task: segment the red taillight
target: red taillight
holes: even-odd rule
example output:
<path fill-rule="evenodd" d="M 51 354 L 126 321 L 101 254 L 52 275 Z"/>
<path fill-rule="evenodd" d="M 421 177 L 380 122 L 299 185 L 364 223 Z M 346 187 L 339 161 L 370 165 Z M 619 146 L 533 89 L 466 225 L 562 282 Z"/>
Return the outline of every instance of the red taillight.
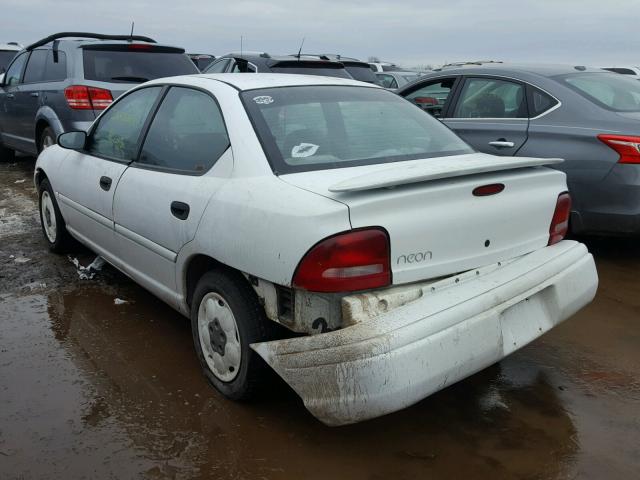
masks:
<path fill-rule="evenodd" d="M 362 290 L 389 286 L 391 281 L 389 239 L 385 230 L 378 228 L 369 228 L 342 233 L 331 237 L 320 242 L 310 249 L 300 262 L 293 277 L 293 287 L 318 292 L 341 292 Z"/>
<path fill-rule="evenodd" d="M 131 50 L 150 50 L 152 49 L 152 45 L 144 44 L 140 44 L 132 43 L 128 45 L 128 49 Z"/>
<path fill-rule="evenodd" d="M 72 109 L 85 110 L 93 109 L 94 110 L 102 110 L 108 107 L 113 101 L 111 93 L 109 90 L 100 88 L 83 86 L 84 85 L 75 85 L 67 87 L 64 91 L 65 97 L 69 105 Z"/>
<path fill-rule="evenodd" d="M 618 163 L 631 164 L 640 164 L 640 137 L 636 136 L 614 135 L 603 134 L 598 135 L 598 139 L 617 152 L 620 156 Z"/>
<path fill-rule="evenodd" d="M 503 191 L 506 185 L 499 183 L 496 184 L 492 184 L 480 186 L 475 188 L 472 192 L 474 196 L 488 196 L 493 195 L 499 193 Z"/>
<path fill-rule="evenodd" d="M 437 99 L 433 97 L 416 97 L 413 99 L 416 104 L 429 105 L 438 105 L 438 102 L 439 103 Z"/>
<path fill-rule="evenodd" d="M 571 198 L 568 192 L 564 192 L 558 196 L 556 207 L 552 219 L 549 231 L 549 240 L 548 245 L 552 245 L 559 242 L 564 238 L 568 231 L 571 208 Z"/>

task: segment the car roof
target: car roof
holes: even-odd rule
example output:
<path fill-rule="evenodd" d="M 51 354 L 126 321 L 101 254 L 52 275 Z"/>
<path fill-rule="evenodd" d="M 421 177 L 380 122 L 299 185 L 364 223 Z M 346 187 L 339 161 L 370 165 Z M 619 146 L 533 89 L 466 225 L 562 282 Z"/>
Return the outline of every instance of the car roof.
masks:
<path fill-rule="evenodd" d="M 294 86 L 328 85 L 359 86 L 380 88 L 373 84 L 345 78 L 309 75 L 289 74 L 267 73 L 256 73 L 252 74 L 240 73 L 223 73 L 221 74 L 196 74 L 187 76 L 187 78 L 192 76 L 219 81 L 228 84 L 241 91 L 255 89 Z"/>
<path fill-rule="evenodd" d="M 421 72 L 411 71 L 398 70 L 395 70 L 391 71 L 375 72 L 376 74 L 403 75 L 421 75 Z"/>
<path fill-rule="evenodd" d="M 13 43 L 0 43 L 0 50 L 5 51 L 19 51 L 23 49 L 20 45 Z"/>
<path fill-rule="evenodd" d="M 440 75 L 447 74 L 468 74 L 472 72 L 484 74 L 507 74 L 515 72 L 519 72 L 549 77 L 579 72 L 604 72 L 599 68 L 582 66 L 580 65 L 556 64 L 529 64 L 487 63 L 489 64 L 468 65 L 457 67 L 448 67 L 428 74 L 432 75 L 436 73 Z"/>

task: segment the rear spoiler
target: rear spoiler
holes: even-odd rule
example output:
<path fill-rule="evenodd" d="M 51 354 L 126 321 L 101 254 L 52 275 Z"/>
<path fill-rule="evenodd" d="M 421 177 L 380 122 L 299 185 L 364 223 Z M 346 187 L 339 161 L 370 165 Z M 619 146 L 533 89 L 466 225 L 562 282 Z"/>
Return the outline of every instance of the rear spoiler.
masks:
<path fill-rule="evenodd" d="M 502 157 L 476 154 L 472 156 L 465 155 L 444 157 L 391 164 L 390 167 L 367 174 L 345 180 L 329 187 L 330 192 L 350 192 L 393 187 L 401 185 L 498 171 L 529 167 L 534 167 L 562 163 L 564 159 L 556 158 Z"/>
<path fill-rule="evenodd" d="M 338 62 L 322 60 L 294 59 L 290 60 L 276 60 L 269 64 L 269 67 L 280 67 L 285 68 L 289 67 L 293 68 L 303 66 L 313 68 L 323 68 L 344 69 L 344 65 L 342 63 Z"/>
<path fill-rule="evenodd" d="M 151 43 L 156 43 L 156 41 L 146 36 L 132 35 L 114 35 L 80 32 L 60 32 L 44 38 L 26 47 L 26 50 L 32 50 L 38 47 L 62 38 L 85 38 L 103 40 L 134 41 L 139 41 Z"/>

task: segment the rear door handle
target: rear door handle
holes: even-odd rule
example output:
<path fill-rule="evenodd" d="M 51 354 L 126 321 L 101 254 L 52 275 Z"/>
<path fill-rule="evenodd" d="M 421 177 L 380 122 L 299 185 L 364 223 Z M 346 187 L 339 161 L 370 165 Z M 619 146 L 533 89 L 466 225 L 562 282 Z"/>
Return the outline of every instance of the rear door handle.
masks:
<path fill-rule="evenodd" d="M 14 98 L 14 94 L 12 93 L 7 93 L 6 97 L 9 99 L 13 99 Z"/>
<path fill-rule="evenodd" d="M 189 205 L 183 202 L 177 201 L 173 201 L 171 204 L 171 213 L 177 218 L 181 220 L 187 220 L 190 210 Z"/>
<path fill-rule="evenodd" d="M 112 179 L 108 177 L 104 176 L 103 175 L 100 179 L 99 183 L 101 188 L 106 191 L 109 191 L 112 184 Z"/>
<path fill-rule="evenodd" d="M 39 95 L 39 93 L 37 92 L 31 92 L 30 95 L 32 97 L 38 97 Z"/>
<path fill-rule="evenodd" d="M 515 144 L 514 142 L 503 140 L 505 139 L 501 139 L 496 141 L 492 141 L 488 143 L 489 145 L 499 149 L 502 148 L 512 148 L 516 145 Z"/>

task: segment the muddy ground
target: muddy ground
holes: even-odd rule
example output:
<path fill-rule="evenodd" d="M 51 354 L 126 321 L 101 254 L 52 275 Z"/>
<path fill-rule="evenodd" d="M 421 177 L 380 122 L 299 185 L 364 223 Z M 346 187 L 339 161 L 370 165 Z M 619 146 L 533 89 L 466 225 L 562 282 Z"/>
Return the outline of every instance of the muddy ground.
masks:
<path fill-rule="evenodd" d="M 640 245 L 632 240 L 586 240 L 596 257 L 601 281 L 595 302 L 547 335 L 494 366 L 399 413 L 353 426 L 331 429 L 316 421 L 287 387 L 275 383 L 270 397 L 258 403 L 240 404 L 227 401 L 209 387 L 198 369 L 187 320 L 109 266 L 91 280 L 82 280 L 68 257 L 49 254 L 42 238 L 31 177 L 35 160 L 24 158 L 13 164 L 0 165 L 0 479 L 204 478 L 311 479 L 515 478 L 520 479 L 640 479 Z M 81 250 L 74 254 L 84 266 L 94 260 L 90 252 Z"/>

